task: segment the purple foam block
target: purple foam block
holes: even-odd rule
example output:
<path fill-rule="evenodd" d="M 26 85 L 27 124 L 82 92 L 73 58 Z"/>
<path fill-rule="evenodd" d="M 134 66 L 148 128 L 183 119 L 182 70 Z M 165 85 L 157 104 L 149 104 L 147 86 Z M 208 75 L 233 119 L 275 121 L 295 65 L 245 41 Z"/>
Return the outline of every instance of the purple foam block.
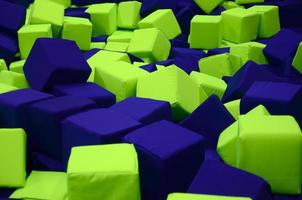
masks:
<path fill-rule="evenodd" d="M 62 162 L 57 161 L 51 158 L 46 155 L 34 152 L 33 154 L 32 152 L 32 170 L 43 171 L 65 171 L 65 168 Z"/>
<path fill-rule="evenodd" d="M 82 54 L 79 48 L 74 41 L 68 40 L 58 39 L 44 38 L 40 38 L 36 40 L 24 66 L 24 73 L 31 87 L 38 90 L 46 91 L 50 91 L 54 85 L 63 84 L 77 83 L 81 83 L 86 82 L 91 72 L 91 69 Z"/>
<path fill-rule="evenodd" d="M 141 193 L 144 200 L 166 200 L 167 195 L 172 192 L 185 192 L 203 160 L 204 154 L 204 141 L 203 137 L 191 131 L 181 127 L 168 121 L 163 120 L 146 126 L 130 133 L 124 139 L 125 142 L 134 144 L 138 153 L 140 172 Z"/>
<path fill-rule="evenodd" d="M 97 53 L 98 52 L 101 50 L 97 48 L 92 48 L 94 49 L 91 49 L 83 53 L 83 58 L 84 56 L 85 60 L 87 60 Z"/>
<path fill-rule="evenodd" d="M 155 64 L 148 64 L 146 65 L 140 66 L 140 68 L 146 71 L 151 73 L 152 72 L 157 71 L 157 68 Z"/>
<path fill-rule="evenodd" d="M 91 38 L 91 42 L 107 42 L 107 40 L 108 36 L 95 36 Z"/>
<path fill-rule="evenodd" d="M 201 12 L 200 8 L 194 3 L 187 5 L 182 7 L 176 14 L 176 17 L 183 33 L 188 35 L 190 32 L 190 26 L 192 18 L 196 15 L 200 14 Z"/>
<path fill-rule="evenodd" d="M 75 17 L 85 18 L 90 19 L 90 14 L 85 12 L 85 10 L 88 8 L 66 8 L 65 11 L 64 15 L 66 16 Z"/>
<path fill-rule="evenodd" d="M 14 60 L 14 57 L 18 50 L 18 43 L 16 37 L 11 36 L 7 34 L 1 33 L 0 31 L 0 59 L 4 59 L 8 65 Z"/>
<path fill-rule="evenodd" d="M 169 55 L 170 59 L 175 59 L 173 58 L 179 57 L 190 56 L 196 58 L 201 59 L 201 58 L 206 56 L 206 53 L 200 50 L 195 49 L 185 48 L 173 47 L 171 50 L 170 57 Z"/>
<path fill-rule="evenodd" d="M 174 39 L 170 40 L 171 46 L 173 47 L 188 48 L 189 48 L 188 37 L 187 35 L 181 34 L 181 35 Z"/>

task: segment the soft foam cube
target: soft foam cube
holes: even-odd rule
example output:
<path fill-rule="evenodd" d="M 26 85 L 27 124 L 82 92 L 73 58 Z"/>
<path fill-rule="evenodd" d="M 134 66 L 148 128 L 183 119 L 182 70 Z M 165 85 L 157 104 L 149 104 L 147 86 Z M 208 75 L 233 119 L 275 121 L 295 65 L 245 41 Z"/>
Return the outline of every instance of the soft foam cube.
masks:
<path fill-rule="evenodd" d="M 223 28 L 223 39 L 227 40 L 231 42 L 238 43 L 248 42 L 257 38 L 258 29 L 260 17 L 257 12 L 241 8 L 235 8 L 222 12 Z"/>
<path fill-rule="evenodd" d="M 6 93 L 11 91 L 18 90 L 20 89 L 18 88 L 10 85 L 4 84 L 0 84 L 0 94 Z"/>
<path fill-rule="evenodd" d="M 107 42 L 116 42 L 129 43 L 133 35 L 133 31 L 123 30 L 120 30 L 116 31 L 111 35 L 107 38 Z"/>
<path fill-rule="evenodd" d="M 71 6 L 71 0 L 49 0 L 51 1 L 64 6 L 66 8 Z"/>
<path fill-rule="evenodd" d="M 194 1 L 202 10 L 208 14 L 209 14 L 221 3 L 222 3 L 223 0 L 213 0 L 209 1 L 205 0 L 194 0 Z"/>
<path fill-rule="evenodd" d="M 117 5 L 114 3 L 102 3 L 100 4 L 96 4 L 90 5 L 86 11 L 88 13 L 91 15 L 91 21 L 93 25 L 93 34 L 94 36 L 105 35 L 111 35 L 117 28 Z"/>
<path fill-rule="evenodd" d="M 216 195 L 211 195 L 197 194 L 179 193 L 172 193 L 171 195 L 170 193 L 167 199 L 168 200 L 185 200 L 183 199 L 190 200 L 251 200 L 250 198 L 244 197 L 236 197 Z"/>
<path fill-rule="evenodd" d="M 189 38 L 190 47 L 192 48 L 203 49 L 208 49 L 217 48 L 221 45 L 222 39 L 222 20 L 221 16 L 212 16 L 200 15 L 196 15 L 191 21 L 190 35 Z"/>
<path fill-rule="evenodd" d="M 12 71 L 0 71 L 0 83 L 10 85 L 14 87 L 20 88 L 21 89 L 25 88 L 29 88 L 28 82 L 27 81 L 24 75 L 24 74 L 17 73 Z"/>
<path fill-rule="evenodd" d="M 8 70 L 6 63 L 4 59 L 0 59 L 0 71 L 4 70 Z"/>
<path fill-rule="evenodd" d="M 16 53 L 18 52 L 18 42 L 16 38 L 11 35 L 5 34 L 0 32 L 0 58 L 5 60 L 7 64 L 11 63 L 16 58 L 14 58 Z"/>
<path fill-rule="evenodd" d="M 0 170 L 0 187 L 23 187 L 25 183 L 26 175 L 26 134 L 23 129 L 0 129 L 0 157 L 1 161 Z"/>
<path fill-rule="evenodd" d="M 78 46 L 81 50 L 89 50 L 90 48 L 90 42 L 92 34 L 92 26 L 91 22 L 87 19 L 83 18 L 71 17 L 64 17 L 64 23 L 62 33 L 62 38 L 65 39 L 74 40 Z"/>
<path fill-rule="evenodd" d="M 117 42 L 108 42 L 105 47 L 104 49 L 110 51 L 125 52 L 127 52 L 129 45 L 129 43 Z"/>
<path fill-rule="evenodd" d="M 301 73 L 302 73 L 302 41 L 299 45 L 293 61 L 292 66 Z"/>
<path fill-rule="evenodd" d="M 166 60 L 168 57 L 170 52 L 171 46 L 170 42 L 169 41 L 163 33 L 159 30 L 155 28 L 148 28 L 150 29 L 145 29 L 135 30 L 132 38 L 129 45 L 128 52 L 138 57 L 145 59 L 149 59 L 152 61 L 159 61 Z M 145 39 L 148 38 L 148 40 Z"/>
<path fill-rule="evenodd" d="M 9 65 L 9 69 L 10 71 L 22 74 L 24 74 L 23 67 L 26 61 L 27 60 L 22 60 L 13 62 Z"/>
<path fill-rule="evenodd" d="M 118 6 L 118 13 L 117 20 L 117 24 L 119 28 L 132 29 L 138 28 L 137 27 L 137 25 L 141 18 L 140 13 L 140 9 L 142 5 L 142 3 L 137 1 L 128 1 L 126 2 L 120 2 Z"/>
<path fill-rule="evenodd" d="M 129 144 L 114 144 L 112 145 L 89 146 L 83 147 L 74 147 L 72 150 L 68 165 L 67 176 L 68 198 L 71 200 L 94 199 L 100 199 L 104 200 L 119 199 L 140 200 L 140 195 L 139 176 L 137 155 L 134 146 Z"/>
<path fill-rule="evenodd" d="M 266 1 L 264 0 L 236 0 L 234 1 L 238 4 L 242 4 L 257 3 L 261 3 Z"/>

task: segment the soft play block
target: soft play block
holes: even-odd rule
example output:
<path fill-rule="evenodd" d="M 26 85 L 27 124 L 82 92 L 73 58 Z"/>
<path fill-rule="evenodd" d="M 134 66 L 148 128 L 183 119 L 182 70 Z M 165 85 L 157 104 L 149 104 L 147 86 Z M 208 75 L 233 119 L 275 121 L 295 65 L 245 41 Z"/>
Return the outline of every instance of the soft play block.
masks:
<path fill-rule="evenodd" d="M 67 174 L 68 200 L 99 199 L 105 200 L 118 199 L 140 200 L 139 172 L 138 165 L 137 154 L 133 145 L 127 144 L 114 144 L 110 145 L 91 146 L 81 147 L 74 147 L 72 150 L 68 165 Z M 103 188 L 100 191 L 100 186 Z"/>
<path fill-rule="evenodd" d="M 105 47 L 104 49 L 110 51 L 125 52 L 127 52 L 129 45 L 129 43 L 117 42 L 108 42 Z"/>
<path fill-rule="evenodd" d="M 194 1 L 205 13 L 210 14 L 219 4 L 223 2 L 223 0 L 213 0 L 209 1 L 205 0 L 194 0 Z"/>
<path fill-rule="evenodd" d="M 206 95 L 210 96 L 213 94 L 217 95 L 221 99 L 227 87 L 227 84 L 222 80 L 218 78 L 207 74 L 196 72 L 192 72 L 190 75 L 191 80 L 192 80 L 197 84 L 198 84 L 200 91 L 201 94 L 205 92 L 206 94 Z"/>
<path fill-rule="evenodd" d="M 67 187 L 66 183 L 67 181 L 67 177 L 66 173 L 62 172 L 37 171 L 32 171 L 29 177 L 27 178 L 26 183 L 24 187 L 17 190 L 10 196 L 10 198 L 15 199 L 53 199 L 62 200 L 66 198 L 67 194 Z"/>
<path fill-rule="evenodd" d="M 302 41 L 301 41 L 296 52 L 292 65 L 295 69 L 301 73 L 302 73 Z"/>
<path fill-rule="evenodd" d="M 168 200 L 185 200 L 183 199 L 190 200 L 252 200 L 252 199 L 245 197 L 237 197 L 212 195 L 197 194 L 181 193 L 172 193 L 171 195 L 170 193 L 167 199 Z"/>
<path fill-rule="evenodd" d="M 4 70 L 8 70 L 6 63 L 4 59 L 0 59 L 0 71 Z"/>
<path fill-rule="evenodd" d="M 32 170 L 47 171 L 66 171 L 66 166 L 64 166 L 62 161 L 58 161 L 42 153 L 34 152 L 31 151 L 30 156 L 31 154 L 31 159 L 30 166 Z"/>
<path fill-rule="evenodd" d="M 33 45 L 37 38 L 43 37 L 46 38 L 52 38 L 52 32 L 51 25 L 49 24 L 39 24 L 35 25 L 30 25 L 24 26 L 20 29 L 18 31 L 18 40 L 21 56 L 22 59 L 26 59 L 31 50 Z"/>
<path fill-rule="evenodd" d="M 100 66 L 96 67 L 95 82 L 98 84 L 111 92 L 116 95 L 116 101 L 120 101 L 128 97 L 137 95 L 136 94 L 136 90 L 137 82 L 138 78 L 146 75 L 149 73 L 142 69 L 134 67 L 130 64 L 126 62 L 120 61 L 119 62 L 115 62 L 110 64 L 110 66 Z"/>
<path fill-rule="evenodd" d="M 116 111 L 124 114 L 144 124 L 148 124 L 152 123 L 156 121 L 165 120 L 172 120 L 172 113 L 171 108 L 169 102 L 163 101 L 144 98 L 134 97 L 130 97 L 114 105 L 110 108 Z"/>
<path fill-rule="evenodd" d="M 51 1 L 58 4 L 62 5 L 66 8 L 70 7 L 71 5 L 71 1 L 73 0 L 49 0 Z"/>
<path fill-rule="evenodd" d="M 90 48 L 90 42 L 92 34 L 92 26 L 91 22 L 87 19 L 83 18 L 71 17 L 64 17 L 64 23 L 62 33 L 62 37 L 63 39 L 74 40 L 78 46 L 81 50 L 89 50 Z"/>
<path fill-rule="evenodd" d="M 93 25 L 93 34 L 94 36 L 105 35 L 111 35 L 117 28 L 117 5 L 114 3 L 102 3 L 100 4 L 94 4 L 90 5 L 86 11 L 88 13 L 91 15 L 91 21 Z"/>
<path fill-rule="evenodd" d="M 9 65 L 9 69 L 10 71 L 22 74 L 24 74 L 23 67 L 26 61 L 27 60 L 22 60 L 13 62 Z"/>
<path fill-rule="evenodd" d="M 141 189 L 142 198 L 146 200 L 151 200 L 155 199 L 160 200 L 165 200 L 169 193 L 175 191 L 185 191 L 188 187 L 203 160 L 204 152 L 204 141 L 203 137 L 194 132 L 190 131 L 170 122 L 163 120 L 146 126 L 130 133 L 124 139 L 126 142 L 134 144 L 138 153 L 139 163 L 140 161 Z"/>
<path fill-rule="evenodd" d="M 16 38 L 8 34 L 5 34 L 0 32 L 0 58 L 5 60 L 7 64 L 10 64 L 14 59 L 16 52 L 17 54 L 18 48 L 18 42 Z"/>
<path fill-rule="evenodd" d="M 24 73 L 28 81 L 30 86 L 34 89 L 41 90 L 50 90 L 56 84 L 80 83 L 85 82 L 88 78 L 91 70 L 88 64 L 82 55 L 80 50 L 74 41 L 60 39 L 38 38 L 35 43 L 24 66 Z"/>
<path fill-rule="evenodd" d="M 138 26 L 140 29 L 151 28 L 156 28 L 163 32 L 165 36 L 169 39 L 173 39 L 177 37 L 177 36 L 181 34 L 181 30 L 178 23 L 176 18 L 172 10 L 170 9 L 160 9 L 155 11 L 146 17 L 139 21 Z"/>
<path fill-rule="evenodd" d="M 62 97 L 52 98 L 37 102 L 30 105 L 28 109 L 29 117 L 29 129 L 28 133 L 30 138 L 34 145 L 34 150 L 43 153 L 61 162 L 62 158 L 62 146 L 61 121 L 65 118 L 73 114 L 89 109 L 97 107 L 94 101 L 83 98 L 71 96 L 64 96 Z"/>
<path fill-rule="evenodd" d="M 76 146 L 94 145 L 103 144 L 108 144 L 121 142 L 122 137 L 131 131 L 141 126 L 139 122 L 123 114 L 110 109 L 95 109 L 88 111 L 73 115 L 65 119 L 62 123 L 63 153 L 63 157 L 64 161 L 68 161 L 71 149 Z"/>
<path fill-rule="evenodd" d="M 128 52 L 134 55 L 143 59 L 148 59 L 152 61 L 159 61 L 166 60 L 168 57 L 170 52 L 171 46 L 170 42 L 169 41 L 161 31 L 155 28 L 148 28 L 150 29 L 145 29 L 135 30 L 132 38 L 129 45 Z M 148 38 L 148 40 L 145 39 Z"/>
<path fill-rule="evenodd" d="M 54 37 L 58 37 L 62 28 L 63 24 L 64 10 L 64 6 L 61 5 L 48 0 L 39 0 L 35 1 L 31 9 L 30 22 L 30 24 L 51 24 L 52 28 L 53 35 Z"/>
<path fill-rule="evenodd" d="M 237 121 L 241 113 L 240 112 L 240 105 L 241 99 L 239 99 L 237 100 L 231 101 L 227 103 L 224 104 L 224 105 L 227 109 Z"/>
<path fill-rule="evenodd" d="M 16 87 L 21 89 L 25 88 L 29 88 L 28 82 L 27 81 L 24 75 L 24 74 L 17 73 L 12 71 L 0 71 L 0 83 L 3 84 L 12 85 L 10 86 Z"/>
<path fill-rule="evenodd" d="M 26 132 L 22 129 L 0 129 L 0 157 L 1 161 L 0 170 L 0 187 L 16 188 L 24 186 L 26 177 Z"/>
<path fill-rule="evenodd" d="M 190 48 L 204 49 L 208 49 L 217 48 L 221 45 L 222 39 L 222 20 L 221 16 L 196 15 L 191 21 L 191 25 L 190 32 L 189 40 Z"/>
<path fill-rule="evenodd" d="M 133 31 L 123 30 L 119 30 L 117 31 L 116 31 L 111 35 L 107 38 L 107 42 L 118 42 L 129 43 L 131 39 L 133 36 Z"/>
<path fill-rule="evenodd" d="M 181 120 L 196 109 L 202 101 L 206 100 L 206 95 L 201 97 L 199 91 L 197 84 L 195 84 L 185 72 L 175 66 L 170 66 L 158 71 L 154 72 L 143 77 L 139 78 L 137 86 L 137 96 L 141 97 L 167 101 L 171 103 L 173 114 L 173 118 L 177 121 Z"/>
<path fill-rule="evenodd" d="M 137 1 L 128 1 L 124 2 L 120 2 L 118 5 L 118 8 L 117 25 L 120 28 L 130 29 L 134 29 L 138 27 L 137 25 L 141 18 L 140 14 L 140 10 L 142 5 L 142 3 Z"/>
<path fill-rule="evenodd" d="M 213 95 L 205 101 L 190 115 L 180 123 L 180 125 L 204 136 L 206 140 L 206 144 L 207 148 L 216 149 L 217 142 L 220 134 L 223 130 L 236 121 L 221 102 L 217 96 Z"/>
<path fill-rule="evenodd" d="M 69 7 L 71 8 L 66 8 L 64 11 L 64 16 L 77 17 L 83 18 L 90 19 L 90 14 L 85 12 L 85 10 L 88 8 L 84 7 Z"/>
<path fill-rule="evenodd" d="M 0 82 L 0 94 L 6 93 L 11 91 L 18 90 L 19 90 L 19 88 L 9 85 L 5 84 L 1 84 Z"/>
<path fill-rule="evenodd" d="M 256 12 L 260 14 L 260 20 L 258 33 L 258 37 L 263 38 L 269 38 L 271 37 L 280 31 L 280 27 L 279 10 L 278 6 L 261 5 L 257 5 L 250 8 L 248 9 L 255 12 Z"/>
<path fill-rule="evenodd" d="M 248 42 L 257 38 L 258 28 L 260 19 L 260 15 L 256 12 L 249 10 L 241 8 L 235 8 L 233 9 L 227 10 L 223 12 L 222 11 L 223 29 L 223 39 L 227 40 L 231 42 L 238 43 Z"/>
<path fill-rule="evenodd" d="M 96 84 L 95 83 L 87 82 L 88 83 L 77 84 L 61 85 L 55 86 L 53 90 L 53 94 L 57 96 L 66 96 L 68 95 L 78 97 L 82 97 L 95 101 L 98 105 L 100 107 L 108 107 L 114 104 L 115 102 L 115 97 L 112 93 Z"/>
<path fill-rule="evenodd" d="M 254 200 L 273 200 L 269 186 L 263 179 L 259 177 L 239 169 L 227 165 L 220 161 L 212 160 L 206 160 L 201 166 L 192 183 L 187 192 L 191 193 L 221 195 L 241 197 L 246 197 L 250 198 Z"/>

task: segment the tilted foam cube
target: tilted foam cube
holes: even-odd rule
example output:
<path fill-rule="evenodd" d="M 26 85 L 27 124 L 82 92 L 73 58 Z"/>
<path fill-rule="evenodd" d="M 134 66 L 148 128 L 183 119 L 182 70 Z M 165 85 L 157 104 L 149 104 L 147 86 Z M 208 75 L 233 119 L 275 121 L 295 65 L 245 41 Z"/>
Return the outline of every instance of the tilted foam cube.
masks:
<path fill-rule="evenodd" d="M 138 25 L 140 29 L 149 28 L 156 28 L 162 31 L 168 39 L 173 39 L 177 37 L 177 36 L 181 34 L 181 30 L 178 23 L 176 18 L 172 10 L 170 9 L 160 9 L 155 11 L 146 17 L 139 21 Z"/>
<path fill-rule="evenodd" d="M 236 99 L 238 100 L 231 101 L 227 103 L 224 104 L 227 109 L 237 121 L 240 115 L 240 105 L 241 99 Z"/>
<path fill-rule="evenodd" d="M 227 40 L 231 42 L 238 43 L 248 42 L 257 38 L 258 29 L 260 17 L 256 12 L 250 10 L 239 8 L 235 8 L 222 12 L 223 28 L 223 39 Z"/>
<path fill-rule="evenodd" d="M 0 58 L 5 60 L 7 64 L 11 63 L 15 58 L 15 55 L 18 51 L 18 42 L 16 38 L 10 35 L 6 34 L 0 32 Z"/>
<path fill-rule="evenodd" d="M 222 41 L 222 20 L 221 16 L 212 16 L 200 15 L 196 15 L 191 21 L 190 35 L 189 38 L 190 48 L 204 49 L 208 49 L 217 48 L 219 47 Z"/>
<path fill-rule="evenodd" d="M 250 198 L 244 197 L 237 197 L 214 195 L 197 194 L 179 193 L 172 193 L 171 195 L 170 193 L 167 199 L 168 200 L 185 200 L 183 199 L 190 200 L 251 200 Z"/>
<path fill-rule="evenodd" d="M 278 6 L 258 5 L 249 8 L 249 10 L 254 11 L 260 14 L 260 20 L 258 33 L 258 37 L 263 38 L 267 38 L 271 37 L 280 31 L 279 9 Z"/>
<path fill-rule="evenodd" d="M 0 59 L 0 71 L 4 70 L 8 70 L 6 63 L 4 59 Z"/>
<path fill-rule="evenodd" d="M 204 152 L 204 141 L 203 137 L 194 132 L 190 131 L 170 122 L 163 120 L 143 127 L 132 132 L 124 137 L 124 142 L 133 143 L 137 149 L 140 167 L 142 199 L 149 200 L 156 199 L 161 200 L 165 200 L 169 193 L 175 191 L 185 191 L 188 187 L 203 160 Z M 190 162 L 190 165 L 185 164 Z M 182 180 L 181 182 L 177 180 Z"/>
<path fill-rule="evenodd" d="M 9 65 L 9 69 L 10 71 L 22 74 L 24 74 L 23 67 L 26 61 L 27 60 L 22 60 L 13 62 Z"/>
<path fill-rule="evenodd" d="M 66 8 L 70 7 L 71 5 L 71 1 L 73 0 L 49 0 L 51 1 L 64 6 Z"/>
<path fill-rule="evenodd" d="M 137 1 L 130 1 L 126 2 L 120 2 L 118 5 L 118 9 L 117 24 L 119 28 L 132 29 L 134 29 L 138 27 L 137 25 L 141 18 L 140 14 L 140 10 L 142 5 L 142 3 Z"/>
<path fill-rule="evenodd" d="M 139 200 L 140 198 L 139 176 L 137 155 L 133 145 L 125 144 L 113 144 L 111 145 L 90 146 L 82 147 L 74 147 L 72 150 L 68 165 L 67 174 L 68 199 L 72 200 L 93 199 L 111 200 L 115 198 L 120 199 Z M 100 191 L 100 186 L 103 188 Z"/>
<path fill-rule="evenodd" d="M 0 94 L 6 93 L 9 92 L 16 90 L 19 90 L 19 88 L 9 85 L 5 84 L 0 84 Z"/>
<path fill-rule="evenodd" d="M 108 42 L 105 47 L 104 49 L 110 51 L 125 52 L 127 52 L 129 45 L 129 43 L 117 42 Z"/>
<path fill-rule="evenodd" d="M 117 31 L 116 31 L 111 35 L 107 38 L 107 42 L 120 42 L 129 43 L 131 39 L 133 36 L 133 31 L 123 30 L 119 30 Z"/>
<path fill-rule="evenodd" d="M 98 49 L 104 49 L 106 45 L 106 43 L 104 42 L 91 42 L 90 45 L 90 50 L 96 49 L 100 50 Z"/>
<path fill-rule="evenodd" d="M 0 170 L 0 187 L 10 187 L 14 188 L 23 187 L 25 183 L 26 175 L 26 134 L 23 129 L 0 129 L 0 149 L 1 147 L 0 156 L 1 161 Z"/>
<path fill-rule="evenodd" d="M 24 66 L 24 73 L 27 79 L 29 84 L 33 89 L 42 90 L 50 90 L 56 84 L 79 83 L 86 82 L 90 74 L 91 70 L 88 64 L 82 55 L 80 50 L 74 41 L 59 39 L 40 38 L 37 39 L 27 60 Z"/>
<path fill-rule="evenodd" d="M 117 28 L 117 5 L 114 3 L 102 3 L 100 4 L 96 4 L 90 5 L 86 11 L 88 13 L 91 15 L 91 21 L 93 25 L 93 34 L 94 36 L 105 35 L 111 35 Z"/>
<path fill-rule="evenodd" d="M 18 31 L 18 39 L 21 56 L 22 59 L 26 59 L 28 56 L 31 50 L 33 45 L 37 38 L 44 37 L 44 38 L 49 37 L 47 38 L 52 38 L 53 35 L 52 34 L 51 25 L 49 24 L 39 24 L 35 25 L 30 25 L 24 26 L 20 29 Z"/>
<path fill-rule="evenodd" d="M 30 20 L 30 24 L 51 24 L 52 28 L 53 35 L 54 37 L 58 37 L 62 28 L 63 24 L 64 10 L 64 6 L 61 5 L 48 0 L 39 0 L 35 1 L 31 10 Z"/>
<path fill-rule="evenodd" d="M 173 114 L 173 118 L 176 120 L 181 120 L 190 113 L 192 112 L 199 106 L 200 102 L 204 101 L 206 97 L 200 97 L 198 85 L 193 82 L 187 74 L 176 66 L 171 66 L 164 69 L 157 71 L 145 76 L 138 79 L 137 90 L 137 96 L 140 97 L 148 98 L 167 101 L 171 103 Z"/>
<path fill-rule="evenodd" d="M 213 0 L 209 1 L 205 0 L 194 0 L 194 1 L 202 10 L 208 14 L 209 14 L 221 3 L 222 3 L 223 0 Z"/>
<path fill-rule="evenodd" d="M 31 155 L 31 169 L 37 170 L 50 171 L 56 171 L 60 172 L 62 171 L 66 171 L 66 166 L 63 165 L 63 162 L 59 161 L 56 160 L 48 156 L 43 153 L 33 152 L 32 150 Z"/>
<path fill-rule="evenodd" d="M 64 16 L 77 17 L 83 18 L 90 19 L 90 14 L 85 12 L 85 10 L 88 8 L 84 7 L 68 7 L 70 8 L 66 8 L 64 11 Z"/>
<path fill-rule="evenodd" d="M 132 38 L 129 45 L 128 52 L 136 56 L 144 59 L 145 58 L 149 59 L 152 61 L 159 61 L 166 60 L 168 57 L 170 52 L 171 46 L 170 42 L 169 41 L 161 31 L 155 28 L 148 28 L 150 29 L 145 29 L 135 30 Z M 148 38 L 148 40 L 145 39 Z"/>
<path fill-rule="evenodd" d="M 29 88 L 28 82 L 27 81 L 24 75 L 24 74 L 17 73 L 12 71 L 0 71 L 0 83 L 10 85 L 21 89 L 25 88 Z"/>
<path fill-rule="evenodd" d="M 89 50 L 90 48 L 90 42 L 92 34 L 92 26 L 91 22 L 87 19 L 83 18 L 71 17 L 64 17 L 64 23 L 62 33 L 62 38 L 65 39 L 74 40 L 78 46 L 81 50 Z"/>
<path fill-rule="evenodd" d="M 299 45 L 297 50 L 293 61 L 292 66 L 301 73 L 302 73 L 302 41 Z"/>

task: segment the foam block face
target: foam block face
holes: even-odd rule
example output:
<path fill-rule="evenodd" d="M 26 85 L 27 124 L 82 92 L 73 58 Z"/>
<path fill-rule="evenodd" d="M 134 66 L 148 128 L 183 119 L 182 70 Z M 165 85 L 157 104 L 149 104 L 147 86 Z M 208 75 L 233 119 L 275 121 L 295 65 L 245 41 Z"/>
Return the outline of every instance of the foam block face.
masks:
<path fill-rule="evenodd" d="M 14 59 L 14 57 L 18 50 L 18 43 L 16 39 L 15 38 L 3 33 L 0 33 L 0 58 L 5 60 L 7 64 L 11 63 Z"/>
<path fill-rule="evenodd" d="M 263 0 L 236 0 L 234 1 L 238 4 L 243 4 L 256 3 L 260 3 L 265 1 Z"/>
<path fill-rule="evenodd" d="M 137 150 L 140 163 L 141 181 L 142 198 L 148 200 L 156 199 L 160 200 L 164 200 L 171 191 L 185 191 L 188 187 L 203 160 L 204 150 L 203 146 L 204 142 L 203 137 L 193 132 L 167 121 L 163 120 L 146 126 L 127 135 L 124 139 L 126 142 L 134 144 Z M 179 178 L 183 181 L 178 182 Z M 190 163 L 190 165 L 184 164 L 186 163 Z"/>
<path fill-rule="evenodd" d="M 137 1 L 130 1 L 126 2 L 123 2 L 119 3 L 118 8 L 118 14 L 117 23 L 119 28 L 132 29 L 138 28 L 137 27 L 137 25 L 141 18 L 140 15 L 140 11 L 142 3 Z"/>
<path fill-rule="evenodd" d="M 0 71 L 4 70 L 8 70 L 6 63 L 4 59 L 0 59 Z"/>
<path fill-rule="evenodd" d="M 132 38 L 129 45 L 128 52 L 134 55 L 143 59 L 148 59 L 151 61 L 159 61 L 166 60 L 168 57 L 170 52 L 171 46 L 170 42 L 169 41 L 161 31 L 155 28 L 149 28 L 151 29 L 147 29 L 135 30 Z M 148 40 L 145 39 L 148 38 Z"/>
<path fill-rule="evenodd" d="M 87 19 L 74 17 L 64 17 L 64 23 L 62 33 L 62 37 L 63 39 L 74 40 L 81 50 L 89 50 L 90 48 L 90 42 L 92 34 L 92 26 L 91 22 Z"/>
<path fill-rule="evenodd" d="M 172 10 L 170 9 L 159 9 L 149 15 L 143 19 L 138 23 L 138 25 L 140 29 L 149 28 L 156 28 L 162 31 L 167 38 L 169 39 L 173 39 L 177 37 L 177 36 L 181 34 L 181 30 L 178 23 L 176 18 Z"/>
<path fill-rule="evenodd" d="M 194 0 L 194 1 L 202 10 L 208 14 L 209 14 L 224 0 L 213 0 L 209 2 L 210 1 L 202 0 Z"/>
<path fill-rule="evenodd" d="M 11 91 L 18 90 L 20 89 L 18 88 L 16 88 L 16 87 L 5 84 L 0 84 L 0 94 L 6 93 Z"/>
<path fill-rule="evenodd" d="M 0 129 L 0 145 L 1 149 L 0 154 L 1 163 L 0 168 L 0 186 L 5 187 L 23 187 L 25 183 L 26 175 L 26 134 L 23 129 Z"/>
<path fill-rule="evenodd" d="M 74 41 L 58 39 L 39 38 L 37 39 L 27 60 L 24 66 L 24 73 L 31 87 L 38 90 L 50 90 L 56 84 L 80 83 L 85 82 L 88 78 L 91 70 L 88 64 L 82 55 L 80 50 Z"/>
<path fill-rule="evenodd" d="M 28 82 L 27 81 L 24 75 L 24 74 L 17 73 L 12 71 L 0 71 L 0 83 L 10 85 L 14 87 L 20 88 L 21 89 L 25 88 L 29 88 Z"/>
<path fill-rule="evenodd" d="M 71 6 L 71 0 L 49 0 L 51 1 L 58 4 L 62 5 L 66 8 Z"/>
<path fill-rule="evenodd" d="M 237 121 L 240 115 L 240 105 L 241 99 L 239 99 L 237 100 L 231 101 L 227 103 L 224 104 L 227 109 Z"/>
<path fill-rule="evenodd" d="M 129 31 L 120 30 L 116 31 L 111 35 L 107 38 L 107 42 L 116 42 L 129 43 L 133 35 L 133 31 Z"/>
<path fill-rule="evenodd" d="M 26 61 L 27 60 L 19 60 L 21 61 L 16 61 L 11 63 L 9 67 L 9 69 L 10 71 L 22 74 L 24 74 L 23 67 Z"/>
<path fill-rule="evenodd" d="M 93 34 L 94 36 L 105 35 L 111 35 L 117 28 L 117 5 L 114 3 L 102 3 L 100 4 L 96 4 L 90 5 L 86 11 L 88 13 L 91 15 L 91 19 L 93 26 Z"/>
<path fill-rule="evenodd" d="M 90 199 L 98 199 L 109 200 L 113 198 L 122 199 L 140 200 L 139 177 L 137 155 L 133 145 L 125 144 L 114 144 L 112 145 L 90 146 L 73 148 L 68 164 L 67 175 L 68 198 L 71 200 Z M 99 190 L 100 184 L 106 190 Z M 92 178 L 91 174 L 94 174 Z"/>
<path fill-rule="evenodd" d="M 292 66 L 301 73 L 302 73 L 302 42 L 300 43 L 295 56 L 293 61 Z"/>
<path fill-rule="evenodd" d="M 190 34 L 189 38 L 190 48 L 204 49 L 208 49 L 217 48 L 219 47 L 222 41 L 222 20 L 221 16 L 212 16 L 200 15 L 196 15 L 191 21 L 191 25 Z M 208 31 L 203 31 L 206 30 Z"/>
<path fill-rule="evenodd" d="M 52 32 L 51 25 L 49 24 L 39 24 L 35 25 L 30 25 L 24 26 L 20 29 L 18 31 L 18 39 L 20 50 L 22 60 L 27 58 L 29 53 L 37 38 L 43 37 L 52 38 Z"/>
<path fill-rule="evenodd" d="M 61 5 L 48 0 L 37 0 L 39 1 L 35 1 L 31 10 L 30 20 L 30 24 L 51 24 L 52 26 L 53 37 L 58 37 L 62 28 L 63 23 L 64 11 L 64 6 Z"/>
<path fill-rule="evenodd" d="M 222 12 L 223 26 L 224 24 L 223 31 L 223 39 L 236 43 L 239 43 L 248 42 L 257 38 L 258 28 L 260 17 L 257 13 L 252 11 L 240 8 L 235 8 Z"/>
<path fill-rule="evenodd" d="M 123 52 L 127 52 L 128 46 L 129 48 L 129 43 L 115 42 L 108 42 L 105 47 L 104 49 L 107 50 L 112 51 Z"/>
<path fill-rule="evenodd" d="M 224 196 L 210 195 L 196 194 L 174 193 L 169 195 L 167 200 L 184 200 L 182 199 L 191 200 L 251 200 L 250 198 L 242 197 L 238 197 Z"/>

